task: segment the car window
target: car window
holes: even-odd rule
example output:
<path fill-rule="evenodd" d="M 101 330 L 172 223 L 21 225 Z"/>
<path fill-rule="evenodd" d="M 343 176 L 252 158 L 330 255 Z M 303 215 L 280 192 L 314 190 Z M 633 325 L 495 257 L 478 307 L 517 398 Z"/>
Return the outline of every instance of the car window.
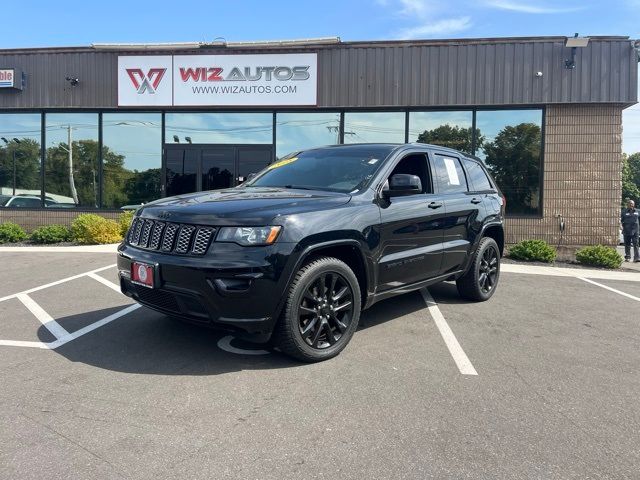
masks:
<path fill-rule="evenodd" d="M 477 162 L 465 159 L 463 161 L 468 177 L 470 190 L 479 191 L 493 190 L 492 184 L 482 166 Z"/>
<path fill-rule="evenodd" d="M 26 198 L 16 197 L 10 202 L 8 206 L 13 207 L 36 208 L 41 206 L 40 199 L 34 198 Z"/>
<path fill-rule="evenodd" d="M 275 187 L 312 189 L 342 192 L 348 193 L 359 189 L 366 185 L 384 162 L 395 146 L 383 145 L 361 145 L 363 146 L 321 148 L 301 152 L 296 155 L 289 156 L 279 160 L 265 168 L 253 179 L 245 183 L 242 187 Z"/>
<path fill-rule="evenodd" d="M 11 198 L 12 197 L 8 196 L 0 195 L 0 206 L 7 206 L 7 204 Z"/>
<path fill-rule="evenodd" d="M 400 161 L 394 168 L 388 178 L 396 174 L 409 174 L 418 176 L 420 178 L 422 186 L 422 193 L 432 193 L 430 177 L 428 172 L 426 154 L 411 154 L 399 160 Z"/>
<path fill-rule="evenodd" d="M 433 163 L 435 175 L 437 179 L 440 193 L 455 193 L 464 192 L 468 191 L 466 177 L 458 158 L 451 156 L 447 156 L 439 154 L 435 154 Z"/>

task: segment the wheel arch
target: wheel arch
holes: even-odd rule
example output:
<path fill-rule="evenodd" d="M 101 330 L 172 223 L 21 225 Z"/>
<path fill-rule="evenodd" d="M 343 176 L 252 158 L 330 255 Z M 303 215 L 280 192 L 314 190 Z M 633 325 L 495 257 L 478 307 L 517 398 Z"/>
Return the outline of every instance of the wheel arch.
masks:
<path fill-rule="evenodd" d="M 502 258 L 504 251 L 504 241 L 505 243 L 504 234 L 504 229 L 502 224 L 488 224 L 481 232 L 480 238 L 487 237 L 493 238 L 496 242 L 499 248 L 500 255 Z"/>

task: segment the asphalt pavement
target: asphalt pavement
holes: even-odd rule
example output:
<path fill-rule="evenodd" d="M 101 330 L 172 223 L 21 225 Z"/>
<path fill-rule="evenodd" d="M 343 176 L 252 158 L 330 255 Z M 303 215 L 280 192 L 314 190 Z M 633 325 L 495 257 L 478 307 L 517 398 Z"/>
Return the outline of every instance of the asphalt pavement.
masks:
<path fill-rule="evenodd" d="M 339 357 L 316 365 L 300 364 L 283 355 L 207 329 L 178 322 L 142 307 L 137 308 L 113 286 L 117 280 L 113 253 L 18 253 L 2 252 L 3 281 L 0 290 L 0 478 L 43 479 L 186 479 L 195 478 L 238 479 L 338 478 L 371 479 L 477 478 L 498 479 L 638 478 L 640 470 L 640 275 L 593 277 L 588 271 L 560 276 L 524 268 L 504 268 L 497 293 L 490 301 L 478 304 L 460 300 L 453 284 L 445 283 L 379 303 L 363 314 L 360 327 L 347 349 Z"/>

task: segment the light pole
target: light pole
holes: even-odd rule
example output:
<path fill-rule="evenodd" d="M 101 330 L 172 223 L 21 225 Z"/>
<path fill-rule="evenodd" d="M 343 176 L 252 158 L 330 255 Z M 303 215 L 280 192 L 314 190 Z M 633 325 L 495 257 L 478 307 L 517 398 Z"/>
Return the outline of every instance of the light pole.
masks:
<path fill-rule="evenodd" d="M 13 177 L 12 186 L 13 196 L 17 195 L 16 194 L 16 181 L 17 177 L 16 156 L 17 151 L 15 147 L 12 151 L 13 173 Z M 5 138 L 6 137 L 1 137 L 2 141 L 6 144 L 8 149 L 10 141 Z M 18 145 L 22 142 L 20 140 L 14 137 L 12 141 Z"/>

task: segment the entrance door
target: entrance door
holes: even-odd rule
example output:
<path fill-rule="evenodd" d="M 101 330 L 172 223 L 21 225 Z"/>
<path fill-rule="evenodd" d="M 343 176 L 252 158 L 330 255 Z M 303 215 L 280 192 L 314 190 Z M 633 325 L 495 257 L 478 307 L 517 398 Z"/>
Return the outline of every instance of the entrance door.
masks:
<path fill-rule="evenodd" d="M 165 145 L 165 162 L 166 168 L 165 185 L 166 197 L 199 191 L 229 188 L 243 182 L 249 174 L 258 172 L 271 162 L 273 149 L 271 145 L 182 145 Z"/>

